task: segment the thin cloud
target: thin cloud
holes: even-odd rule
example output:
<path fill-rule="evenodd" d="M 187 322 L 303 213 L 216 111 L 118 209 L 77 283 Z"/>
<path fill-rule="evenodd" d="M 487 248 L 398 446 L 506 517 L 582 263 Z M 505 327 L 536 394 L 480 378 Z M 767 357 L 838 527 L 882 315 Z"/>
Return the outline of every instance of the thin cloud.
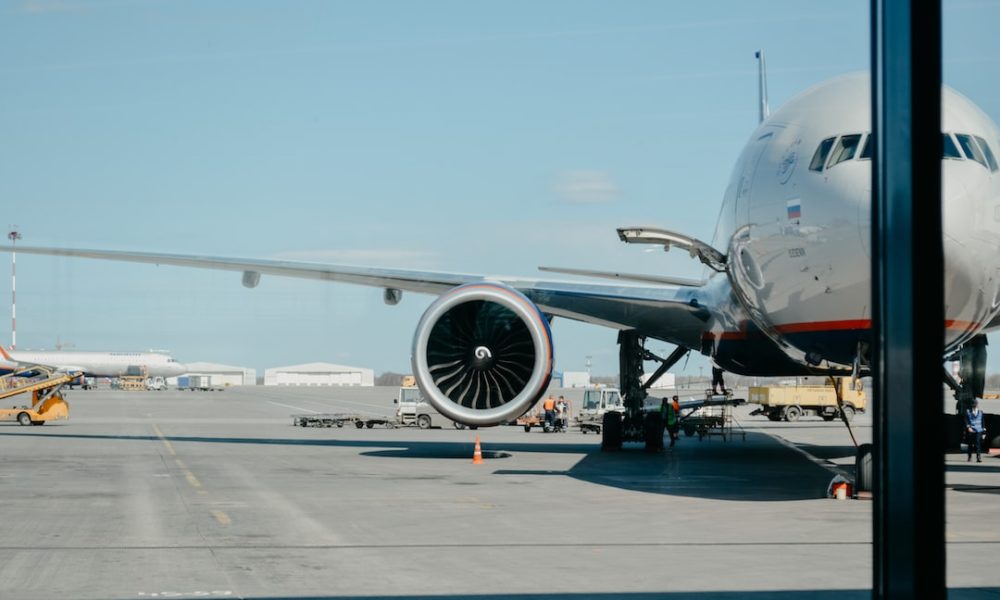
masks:
<path fill-rule="evenodd" d="M 41 14 L 70 12 L 83 10 L 84 8 L 80 3 L 72 3 L 65 0 L 26 0 L 19 6 L 19 12 L 31 14 Z"/>
<path fill-rule="evenodd" d="M 620 190 L 609 173 L 603 171 L 589 170 L 564 171 L 557 175 L 554 190 L 559 197 L 565 202 L 573 204 L 594 204 L 605 203 L 617 200 L 620 196 Z"/>

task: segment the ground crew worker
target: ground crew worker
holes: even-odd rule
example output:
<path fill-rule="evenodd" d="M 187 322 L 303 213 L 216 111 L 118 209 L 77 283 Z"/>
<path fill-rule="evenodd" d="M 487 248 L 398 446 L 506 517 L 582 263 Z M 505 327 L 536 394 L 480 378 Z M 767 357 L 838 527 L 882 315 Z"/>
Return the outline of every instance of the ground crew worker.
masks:
<path fill-rule="evenodd" d="M 677 431 L 678 429 L 677 414 L 672 403 L 665 398 L 661 402 L 661 408 L 664 424 L 670 436 L 670 447 L 674 446 L 677 440 Z"/>
<path fill-rule="evenodd" d="M 554 397 L 550 395 L 546 399 L 543 404 L 545 426 L 547 430 L 552 428 L 554 423 L 556 401 Z"/>
<path fill-rule="evenodd" d="M 568 403 L 561 394 L 556 404 L 559 422 L 559 426 L 563 432 L 566 432 L 568 428 Z"/>
<path fill-rule="evenodd" d="M 981 442 L 985 431 L 983 421 L 983 412 L 979 407 L 979 398 L 974 398 L 972 407 L 965 411 L 965 419 L 968 456 L 967 461 L 971 461 L 974 444 L 976 454 L 977 462 L 982 462 L 981 455 Z"/>
<path fill-rule="evenodd" d="M 712 367 L 712 394 L 726 394 L 726 390 L 723 378 L 724 371 L 720 368 L 714 365 Z M 720 391 L 716 391 L 717 387 Z"/>

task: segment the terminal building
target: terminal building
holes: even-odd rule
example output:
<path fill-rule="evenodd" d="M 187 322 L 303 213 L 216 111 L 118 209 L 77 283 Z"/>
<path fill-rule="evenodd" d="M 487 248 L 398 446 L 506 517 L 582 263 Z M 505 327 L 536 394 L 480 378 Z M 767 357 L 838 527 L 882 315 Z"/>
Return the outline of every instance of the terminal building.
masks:
<path fill-rule="evenodd" d="M 321 362 L 314 362 L 305 364 L 265 369 L 264 385 L 279 386 L 359 386 L 370 387 L 374 386 L 374 371 L 368 368 L 348 366 Z"/>

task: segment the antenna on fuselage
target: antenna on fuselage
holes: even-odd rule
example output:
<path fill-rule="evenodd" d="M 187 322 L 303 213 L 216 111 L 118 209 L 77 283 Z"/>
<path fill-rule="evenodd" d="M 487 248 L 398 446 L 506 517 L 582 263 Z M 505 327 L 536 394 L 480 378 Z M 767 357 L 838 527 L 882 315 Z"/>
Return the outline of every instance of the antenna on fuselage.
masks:
<path fill-rule="evenodd" d="M 758 60 L 759 107 L 759 122 L 763 122 L 769 115 L 767 88 L 766 68 L 766 64 L 763 50 L 759 50 L 755 52 L 755 56 Z"/>

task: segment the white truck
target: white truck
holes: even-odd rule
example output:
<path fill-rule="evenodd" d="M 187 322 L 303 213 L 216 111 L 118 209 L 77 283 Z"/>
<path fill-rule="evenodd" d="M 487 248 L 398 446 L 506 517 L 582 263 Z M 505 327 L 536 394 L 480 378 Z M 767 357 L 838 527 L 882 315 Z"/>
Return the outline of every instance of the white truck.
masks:
<path fill-rule="evenodd" d="M 421 429 L 429 429 L 433 427 L 440 427 L 453 426 L 457 429 L 465 429 L 464 425 L 454 422 L 441 414 L 423 397 L 419 387 L 405 385 L 399 388 L 398 397 L 393 401 L 397 405 L 396 412 L 396 422 L 399 427 L 415 426 Z"/>
<path fill-rule="evenodd" d="M 579 413 L 576 418 L 576 423 L 582 433 L 594 432 L 600 434 L 603 421 L 604 414 L 608 412 L 624 412 L 625 409 L 620 390 L 616 388 L 606 387 L 596 387 L 585 390 Z"/>

